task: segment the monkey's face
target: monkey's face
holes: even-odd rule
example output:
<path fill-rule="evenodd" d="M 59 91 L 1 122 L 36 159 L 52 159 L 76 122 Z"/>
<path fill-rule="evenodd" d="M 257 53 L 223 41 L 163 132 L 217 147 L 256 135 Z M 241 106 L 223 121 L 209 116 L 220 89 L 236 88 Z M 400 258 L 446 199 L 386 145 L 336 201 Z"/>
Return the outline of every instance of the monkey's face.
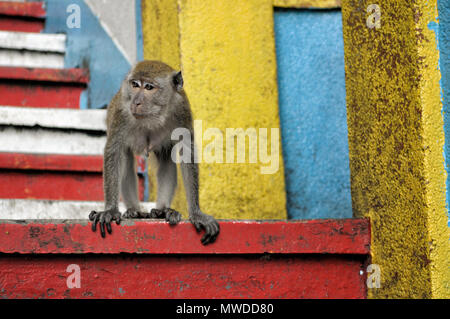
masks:
<path fill-rule="evenodd" d="M 154 118 L 152 119 L 161 120 L 171 112 L 172 102 L 173 96 L 178 92 L 177 83 L 177 78 L 182 76 L 176 72 L 172 71 L 170 72 L 164 72 L 157 76 L 150 76 L 143 72 L 136 72 L 128 78 L 128 95 L 131 114 L 137 119 Z"/>

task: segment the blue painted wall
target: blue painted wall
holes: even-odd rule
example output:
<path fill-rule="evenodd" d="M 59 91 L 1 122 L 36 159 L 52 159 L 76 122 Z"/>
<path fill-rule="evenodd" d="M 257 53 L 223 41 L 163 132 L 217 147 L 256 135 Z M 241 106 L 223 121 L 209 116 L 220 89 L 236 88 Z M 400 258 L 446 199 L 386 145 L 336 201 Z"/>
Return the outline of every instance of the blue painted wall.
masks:
<path fill-rule="evenodd" d="M 441 74 L 441 82 L 443 106 L 445 141 L 445 147 L 444 152 L 446 160 L 447 178 L 447 208 L 450 201 L 450 196 L 448 190 L 450 183 L 450 1 L 446 0 L 438 0 L 439 23 L 438 34 L 439 41 L 440 59 L 439 63 Z M 449 217 L 448 222 L 450 228 L 450 213 L 448 213 Z"/>
<path fill-rule="evenodd" d="M 288 217 L 294 219 L 331 218 L 352 218 L 346 110 L 345 87 L 344 53 L 341 14 L 340 10 L 311 10 L 275 9 L 275 31 L 278 68 L 279 102 L 287 197 Z"/>
<path fill-rule="evenodd" d="M 44 32 L 49 33 L 64 33 L 68 35 L 67 50 L 65 60 L 65 66 L 68 68 L 89 68 L 90 72 L 90 81 L 87 94 L 83 96 L 79 106 L 82 108 L 97 108 L 106 107 L 111 99 L 120 87 L 122 80 L 130 68 L 130 64 L 118 49 L 114 43 L 101 26 L 98 20 L 92 13 L 89 7 L 85 4 L 83 0 L 46 0 L 47 16 L 46 24 Z M 67 17 L 71 14 L 66 12 L 67 8 L 70 4 L 78 4 L 81 10 L 81 28 L 68 28 L 66 23 Z"/>

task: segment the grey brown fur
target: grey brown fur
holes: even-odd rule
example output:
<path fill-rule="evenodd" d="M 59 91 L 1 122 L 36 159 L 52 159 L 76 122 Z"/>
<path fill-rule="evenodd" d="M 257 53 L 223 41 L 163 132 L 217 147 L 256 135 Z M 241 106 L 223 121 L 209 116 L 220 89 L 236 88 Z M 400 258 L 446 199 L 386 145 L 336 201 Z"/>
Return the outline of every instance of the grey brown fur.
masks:
<path fill-rule="evenodd" d="M 104 151 L 104 172 L 103 176 L 105 201 L 105 211 L 92 211 L 89 216 L 93 223 L 93 232 L 99 222 L 102 237 L 105 237 L 105 228 L 111 234 L 111 222 L 115 220 L 118 225 L 121 218 L 164 218 L 171 224 L 177 224 L 181 219 L 181 215 L 170 207 L 177 183 L 177 165 L 172 161 L 171 154 L 174 143 L 171 139 L 171 132 L 177 128 L 187 128 L 193 137 L 192 115 L 187 97 L 183 89 L 183 80 L 181 74 L 162 62 L 156 61 L 142 61 L 135 66 L 125 78 L 119 91 L 109 104 L 107 114 L 107 140 Z M 180 164 L 187 197 L 189 217 L 197 231 L 206 230 L 200 242 L 207 244 L 215 241 L 220 231 L 219 225 L 213 217 L 202 212 L 199 206 L 198 166 L 192 158 L 192 162 Z M 134 155 L 149 154 L 157 164 L 157 181 L 158 187 L 156 208 L 149 213 L 142 211 L 138 197 L 138 182 L 136 173 Z M 118 209 L 119 194 L 121 194 L 127 208 L 123 217 Z M 191 153 L 193 158 L 195 143 L 191 139 Z"/>

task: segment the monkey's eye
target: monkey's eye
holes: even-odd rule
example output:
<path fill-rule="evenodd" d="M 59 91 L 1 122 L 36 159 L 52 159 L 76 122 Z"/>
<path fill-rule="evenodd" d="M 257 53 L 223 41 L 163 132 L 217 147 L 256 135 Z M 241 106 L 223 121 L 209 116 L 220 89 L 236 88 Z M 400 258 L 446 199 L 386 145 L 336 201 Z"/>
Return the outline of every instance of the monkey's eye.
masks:
<path fill-rule="evenodd" d="M 149 83 L 145 84 L 145 89 L 147 90 L 151 90 L 155 88 L 156 87 L 151 84 L 147 84 Z"/>
<path fill-rule="evenodd" d="M 138 81 L 132 81 L 131 84 L 133 88 L 137 88 L 141 86 L 140 85 Z"/>

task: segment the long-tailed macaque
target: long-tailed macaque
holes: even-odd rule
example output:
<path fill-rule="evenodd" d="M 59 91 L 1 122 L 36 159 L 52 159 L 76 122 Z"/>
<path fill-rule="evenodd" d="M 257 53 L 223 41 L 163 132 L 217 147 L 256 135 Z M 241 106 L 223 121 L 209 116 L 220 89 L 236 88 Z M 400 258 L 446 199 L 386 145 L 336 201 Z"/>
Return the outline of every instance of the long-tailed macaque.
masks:
<path fill-rule="evenodd" d="M 135 66 L 125 78 L 119 91 L 110 102 L 107 112 L 107 140 L 104 152 L 104 161 L 103 178 L 105 201 L 105 211 L 91 211 L 89 218 L 93 222 L 92 227 L 94 232 L 99 222 L 101 236 L 105 238 L 105 229 L 111 234 L 111 222 L 120 223 L 121 218 L 163 218 L 171 224 L 177 224 L 181 219 L 180 213 L 170 208 L 177 183 L 177 167 L 171 156 L 175 143 L 171 138 L 173 129 L 182 128 L 189 130 L 191 138 L 189 148 L 191 160 L 180 163 L 187 198 L 189 218 L 197 231 L 206 230 L 200 241 L 205 245 L 215 241 L 220 231 L 219 224 L 213 217 L 202 212 L 199 205 L 198 165 L 194 159 L 195 147 L 191 112 L 188 99 L 183 89 L 183 78 L 181 73 L 162 62 L 156 61 L 142 61 Z M 135 169 L 135 155 L 148 154 L 155 157 L 157 164 L 157 199 L 156 208 L 149 213 L 142 211 L 138 197 L 138 181 Z M 119 194 L 121 194 L 127 210 L 122 216 L 118 208 Z"/>

